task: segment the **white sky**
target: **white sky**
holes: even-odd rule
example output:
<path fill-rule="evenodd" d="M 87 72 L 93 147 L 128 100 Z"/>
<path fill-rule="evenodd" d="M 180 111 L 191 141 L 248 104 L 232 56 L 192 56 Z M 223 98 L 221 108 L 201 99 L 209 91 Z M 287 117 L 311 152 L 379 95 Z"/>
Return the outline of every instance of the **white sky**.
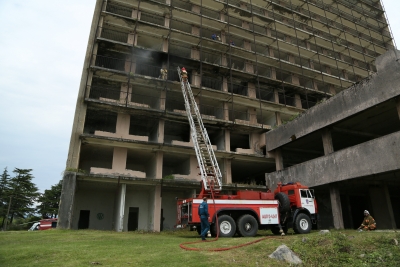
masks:
<path fill-rule="evenodd" d="M 76 101 L 94 7 L 96 0 L 73 0 L 65 1 L 43 0 L 0 0 L 0 174 L 6 166 L 10 173 L 16 167 L 33 169 L 34 181 L 41 191 L 48 189 L 62 178 L 61 173 L 65 168 Z M 400 5 L 400 0 L 383 0 L 395 39 L 400 46 L 400 19 L 399 15 Z"/>

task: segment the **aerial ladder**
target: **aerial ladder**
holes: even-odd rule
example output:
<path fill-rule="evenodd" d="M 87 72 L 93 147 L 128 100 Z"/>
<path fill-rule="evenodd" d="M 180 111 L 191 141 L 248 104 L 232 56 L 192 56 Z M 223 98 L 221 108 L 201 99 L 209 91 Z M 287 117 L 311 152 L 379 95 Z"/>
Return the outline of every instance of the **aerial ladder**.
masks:
<path fill-rule="evenodd" d="M 180 81 L 185 104 L 185 108 L 190 126 L 191 134 L 198 163 L 203 186 L 199 196 L 201 198 L 203 195 L 208 194 L 212 191 L 216 193 L 220 192 L 222 189 L 222 176 L 206 129 L 203 124 L 201 115 L 193 94 L 191 87 L 188 81 L 187 73 L 185 68 L 176 67 L 177 69 Z"/>

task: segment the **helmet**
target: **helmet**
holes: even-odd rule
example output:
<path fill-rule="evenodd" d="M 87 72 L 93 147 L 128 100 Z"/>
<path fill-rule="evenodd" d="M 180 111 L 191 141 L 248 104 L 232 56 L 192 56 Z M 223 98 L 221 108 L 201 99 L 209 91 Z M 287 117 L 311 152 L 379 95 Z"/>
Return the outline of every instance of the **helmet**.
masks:
<path fill-rule="evenodd" d="M 186 72 L 186 70 L 183 66 L 181 70 L 182 72 Z"/>

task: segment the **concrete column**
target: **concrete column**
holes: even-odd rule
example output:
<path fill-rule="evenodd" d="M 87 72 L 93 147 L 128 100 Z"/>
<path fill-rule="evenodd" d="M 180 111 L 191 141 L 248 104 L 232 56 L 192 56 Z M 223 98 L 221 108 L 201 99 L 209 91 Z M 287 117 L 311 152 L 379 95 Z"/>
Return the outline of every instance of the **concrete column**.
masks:
<path fill-rule="evenodd" d="M 191 81 L 191 85 L 200 86 L 201 82 L 201 78 L 200 74 L 196 71 L 193 71 L 192 74 Z"/>
<path fill-rule="evenodd" d="M 325 128 L 325 129 L 322 130 L 322 140 L 323 142 L 324 154 L 327 155 L 334 152 L 332 139 L 331 135 L 331 131 L 330 130 Z"/>
<path fill-rule="evenodd" d="M 333 220 L 335 229 L 342 229 L 344 228 L 342 212 L 340 196 L 340 192 L 338 187 L 337 184 L 330 184 L 330 195 L 332 210 Z"/>
<path fill-rule="evenodd" d="M 292 84 L 299 85 L 300 85 L 300 81 L 298 75 L 293 74 L 291 75 L 292 77 L 291 76 Z"/>
<path fill-rule="evenodd" d="M 63 177 L 62 184 L 62 191 L 59 204 L 58 218 L 57 229 L 72 229 L 73 214 L 74 206 L 74 202 L 76 187 L 76 172 L 65 172 Z"/>
<path fill-rule="evenodd" d="M 221 65 L 223 66 L 227 66 L 228 64 L 227 63 L 227 59 L 226 54 L 222 54 L 221 57 Z"/>
<path fill-rule="evenodd" d="M 132 15 L 130 16 L 134 19 L 136 19 L 140 20 L 141 16 L 141 11 L 138 12 L 137 10 L 133 9 L 132 11 Z"/>
<path fill-rule="evenodd" d="M 197 48 L 193 47 L 191 49 L 191 58 L 196 60 L 200 60 L 200 52 Z"/>
<path fill-rule="evenodd" d="M 276 127 L 277 126 L 283 125 L 282 124 L 281 116 L 280 112 L 275 112 Z"/>
<path fill-rule="evenodd" d="M 229 103 L 225 102 L 223 103 L 224 115 L 223 114 L 224 118 L 222 119 L 229 121 Z"/>
<path fill-rule="evenodd" d="M 336 93 L 335 87 L 332 85 L 330 85 L 329 89 L 329 93 L 333 95 L 337 94 Z"/>
<path fill-rule="evenodd" d="M 128 35 L 128 38 L 127 43 L 131 45 L 137 45 L 137 36 L 134 32 L 130 32 Z"/>
<path fill-rule="evenodd" d="M 157 142 L 159 143 L 163 143 L 164 141 L 164 131 L 165 121 L 163 120 L 159 120 L 159 123 L 157 133 Z"/>
<path fill-rule="evenodd" d="M 196 13 L 200 14 L 201 9 L 199 8 L 201 7 L 194 4 L 192 4 L 192 10 L 195 14 Z"/>
<path fill-rule="evenodd" d="M 296 108 L 302 108 L 302 106 L 301 99 L 299 94 L 295 94 L 295 104 Z"/>
<path fill-rule="evenodd" d="M 220 14 L 220 20 L 223 22 L 225 22 L 225 15 L 222 11 Z"/>
<path fill-rule="evenodd" d="M 226 151 L 230 152 L 230 132 L 229 130 L 225 130 L 224 133 L 225 150 Z"/>
<path fill-rule="evenodd" d="M 165 25 L 164 26 L 168 28 L 169 28 L 170 24 L 170 19 L 169 14 L 166 14 L 165 19 Z"/>
<path fill-rule="evenodd" d="M 161 91 L 160 96 L 160 105 L 159 109 L 161 110 L 165 110 L 166 104 L 166 90 L 162 90 L 164 91 Z"/>
<path fill-rule="evenodd" d="M 130 121 L 130 115 L 128 114 L 118 113 L 117 117 L 116 128 L 116 133 L 118 136 L 119 137 L 124 138 L 122 137 L 127 136 L 129 135 Z"/>
<path fill-rule="evenodd" d="M 232 182 L 232 175 L 231 166 L 232 160 L 230 159 L 226 159 L 226 157 L 223 161 L 223 171 L 222 176 L 223 174 L 223 180 L 222 182 L 226 184 L 231 184 Z"/>
<path fill-rule="evenodd" d="M 248 108 L 247 111 L 248 118 L 249 122 L 254 124 L 257 123 L 257 113 L 255 108 Z"/>
<path fill-rule="evenodd" d="M 104 18 L 102 15 L 99 20 L 98 27 L 97 37 L 101 37 L 101 35 L 103 27 Z"/>
<path fill-rule="evenodd" d="M 254 84 L 255 83 L 248 83 L 247 94 L 248 92 L 248 97 L 252 98 L 256 98 L 256 88 Z"/>
<path fill-rule="evenodd" d="M 245 71 L 250 73 L 254 73 L 254 65 L 250 62 L 246 61 L 245 64 Z"/>
<path fill-rule="evenodd" d="M 126 103 L 128 99 L 129 101 L 130 99 L 130 97 L 129 97 L 131 93 L 132 89 L 131 85 L 128 92 L 128 84 L 124 84 L 126 83 L 122 84 L 121 83 L 120 96 L 120 102 L 122 103 Z"/>
<path fill-rule="evenodd" d="M 168 39 L 163 39 L 163 42 L 162 51 L 167 53 L 169 48 L 168 43 Z"/>
<path fill-rule="evenodd" d="M 115 223 L 114 230 L 118 232 L 122 232 L 124 229 L 123 225 L 124 219 L 125 204 L 126 188 L 126 184 L 120 184 L 120 186 L 118 190 L 118 193 L 116 201 L 117 201 L 116 205 Z"/>
<path fill-rule="evenodd" d="M 227 77 L 223 77 L 222 87 L 222 91 L 227 92 L 228 92 L 228 81 Z"/>
<path fill-rule="evenodd" d="M 150 221 L 149 229 L 153 229 L 154 232 L 160 232 L 161 220 L 161 206 L 162 202 L 161 191 L 161 185 L 156 185 L 153 192 L 154 192 L 153 197 L 153 203 L 152 207 L 150 207 L 153 211 L 149 213 L 152 218 L 148 221 Z"/>
<path fill-rule="evenodd" d="M 200 28 L 196 26 L 192 26 L 192 34 L 195 35 L 199 36 L 200 34 Z"/>
<path fill-rule="evenodd" d="M 124 173 L 126 169 L 127 153 L 127 148 L 118 147 L 114 147 L 113 156 L 112 166 L 112 170 L 116 172 Z"/>
<path fill-rule="evenodd" d="M 275 162 L 276 164 L 276 171 L 282 170 L 284 167 L 283 162 L 282 153 L 280 148 L 279 148 L 274 151 Z"/>
<path fill-rule="evenodd" d="M 386 205 L 387 206 L 389 215 L 388 217 L 389 221 L 390 219 L 391 229 L 397 229 L 394 215 L 393 208 L 391 203 L 390 194 L 386 183 L 382 183 L 383 191 L 385 195 Z"/>
<path fill-rule="evenodd" d="M 93 72 L 89 72 L 88 77 L 87 85 L 86 87 L 86 91 L 85 98 L 89 98 L 90 94 L 92 81 L 93 77 Z"/>
<path fill-rule="evenodd" d="M 372 208 L 371 214 L 375 219 L 377 223 L 377 227 L 380 229 L 396 229 L 396 225 L 392 206 L 388 189 L 386 183 L 380 183 L 379 186 L 371 186 L 369 189 L 369 195 Z"/>

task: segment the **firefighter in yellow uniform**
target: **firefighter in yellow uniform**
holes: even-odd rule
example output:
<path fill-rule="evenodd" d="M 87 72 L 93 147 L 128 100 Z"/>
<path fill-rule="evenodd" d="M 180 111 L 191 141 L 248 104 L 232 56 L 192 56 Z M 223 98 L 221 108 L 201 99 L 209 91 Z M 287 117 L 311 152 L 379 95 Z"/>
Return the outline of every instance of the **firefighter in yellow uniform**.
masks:
<path fill-rule="evenodd" d="M 376 223 L 374 219 L 369 213 L 366 209 L 364 212 L 364 219 L 361 225 L 358 229 L 361 231 L 368 231 L 375 230 L 376 228 Z"/>
<path fill-rule="evenodd" d="M 186 82 L 187 82 L 188 76 L 186 69 L 183 67 L 182 66 L 181 72 L 181 76 L 183 81 Z"/>

